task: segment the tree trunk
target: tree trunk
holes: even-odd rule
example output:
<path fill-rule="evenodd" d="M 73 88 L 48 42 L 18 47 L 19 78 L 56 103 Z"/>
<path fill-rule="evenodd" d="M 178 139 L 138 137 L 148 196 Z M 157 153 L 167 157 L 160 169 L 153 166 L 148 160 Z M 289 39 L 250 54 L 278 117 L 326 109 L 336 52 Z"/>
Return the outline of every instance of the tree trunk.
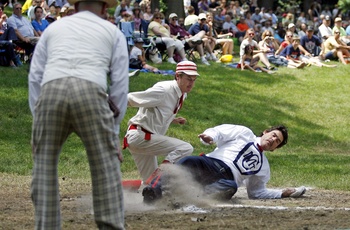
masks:
<path fill-rule="evenodd" d="M 167 7 L 167 10 L 164 12 L 167 19 L 171 13 L 176 13 L 178 16 L 178 18 L 185 18 L 184 5 L 183 0 L 163 0 L 163 1 Z"/>

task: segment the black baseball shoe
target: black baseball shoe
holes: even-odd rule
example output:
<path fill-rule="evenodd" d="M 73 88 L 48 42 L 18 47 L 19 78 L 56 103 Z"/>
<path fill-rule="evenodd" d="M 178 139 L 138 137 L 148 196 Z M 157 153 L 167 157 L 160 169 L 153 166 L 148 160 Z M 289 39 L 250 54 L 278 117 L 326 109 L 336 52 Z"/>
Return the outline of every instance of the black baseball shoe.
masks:
<path fill-rule="evenodd" d="M 143 202 L 149 204 L 154 203 L 154 202 L 162 197 L 162 193 L 160 189 L 158 188 L 153 188 L 150 186 L 148 186 L 143 189 L 142 194 L 144 198 L 143 197 Z"/>

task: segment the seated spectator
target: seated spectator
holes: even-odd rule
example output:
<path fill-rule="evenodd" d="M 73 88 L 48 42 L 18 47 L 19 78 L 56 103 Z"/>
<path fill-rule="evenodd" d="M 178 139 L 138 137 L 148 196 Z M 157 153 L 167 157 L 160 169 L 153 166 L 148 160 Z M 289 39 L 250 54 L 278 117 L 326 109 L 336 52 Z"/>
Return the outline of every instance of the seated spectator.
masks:
<path fill-rule="evenodd" d="M 245 22 L 245 18 L 242 16 L 241 15 L 239 22 L 237 24 L 237 28 L 239 32 L 244 33 L 249 29 L 249 27 L 247 23 Z"/>
<path fill-rule="evenodd" d="M 286 31 L 282 28 L 278 28 L 273 36 L 274 36 L 275 41 L 277 41 L 279 45 L 284 41 L 284 38 L 286 34 Z"/>
<path fill-rule="evenodd" d="M 216 30 L 211 26 L 212 32 L 212 37 L 215 38 L 215 44 L 219 44 L 221 45 L 222 55 L 230 54 L 231 56 L 233 53 L 233 39 L 232 41 L 233 34 L 230 32 L 226 33 L 218 34 Z M 207 13 L 207 19 L 208 23 L 212 23 L 212 17 L 211 13 Z"/>
<path fill-rule="evenodd" d="M 134 44 L 135 44 L 131 50 L 130 55 L 129 67 L 131 68 L 138 69 L 145 69 L 149 70 L 153 72 L 158 72 L 159 70 L 155 67 L 151 66 L 146 63 L 145 52 L 145 51 L 143 47 L 144 42 L 142 38 L 137 38 L 134 40 Z"/>
<path fill-rule="evenodd" d="M 4 12 L 4 7 L 1 3 L 0 6 L 0 41 L 12 41 L 17 40 L 17 37 L 13 28 L 8 26 L 7 22 L 8 18 L 6 14 Z"/>
<path fill-rule="evenodd" d="M 28 9 L 27 13 L 28 17 L 30 20 L 34 20 L 35 18 L 35 11 L 34 11 L 36 7 L 41 7 L 42 1 L 40 0 L 33 0 L 32 2 L 32 6 Z M 42 9 L 43 13 L 42 14 L 42 18 L 46 18 L 45 17 L 47 13 L 43 7 Z"/>
<path fill-rule="evenodd" d="M 238 40 L 240 44 L 245 34 L 245 32 L 243 32 L 239 31 L 235 24 L 232 21 L 232 19 L 230 15 L 225 15 L 225 20 L 223 24 L 222 28 L 224 32 L 232 33 L 234 37 L 236 37 Z"/>
<path fill-rule="evenodd" d="M 264 26 L 262 27 L 262 31 L 264 31 L 269 30 L 273 36 L 275 33 L 275 31 L 272 27 L 272 22 L 271 20 L 267 20 L 264 22 Z"/>
<path fill-rule="evenodd" d="M 350 46 L 347 46 L 340 38 L 340 31 L 336 29 L 335 31 L 334 29 L 334 36 L 329 37 L 324 43 L 324 46 L 321 52 L 321 55 L 323 59 L 335 60 L 339 60 L 342 64 L 348 64 L 348 60 L 344 59 L 350 57 L 350 53 L 349 52 Z"/>
<path fill-rule="evenodd" d="M 350 23 L 346 28 L 346 35 L 349 36 L 350 36 Z"/>
<path fill-rule="evenodd" d="M 32 22 L 32 25 L 34 29 L 39 35 L 40 36 L 42 35 L 43 31 L 47 28 L 49 24 L 47 20 L 43 19 L 42 20 L 43 11 L 42 7 L 38 6 L 34 9 L 35 18 Z"/>
<path fill-rule="evenodd" d="M 249 28 L 254 28 L 255 24 L 254 20 L 250 17 L 252 17 L 252 15 L 250 11 L 247 11 L 245 14 L 245 16 L 246 20 L 245 20 Z"/>
<path fill-rule="evenodd" d="M 306 24 L 307 22 L 307 20 L 305 16 L 305 12 L 302 11 L 297 19 L 296 25 L 297 24 L 301 25 L 302 24 Z"/>
<path fill-rule="evenodd" d="M 262 16 L 260 14 L 260 9 L 261 8 L 257 7 L 256 6 L 255 11 L 252 15 L 251 18 L 255 23 L 256 24 L 260 24 L 262 19 Z"/>
<path fill-rule="evenodd" d="M 241 60 L 240 64 L 241 70 L 248 69 L 255 72 L 260 72 L 262 71 L 271 74 L 274 72 L 262 67 L 258 66 L 258 63 L 259 59 L 257 58 L 253 58 L 254 54 L 253 53 L 253 47 L 249 45 L 246 45 L 244 49 L 244 53 L 242 57 L 241 56 Z"/>
<path fill-rule="evenodd" d="M 133 14 L 132 19 L 134 22 L 134 30 L 136 31 L 140 31 L 141 23 L 142 18 L 143 20 L 143 15 L 141 13 L 141 9 L 138 7 L 136 7 L 132 9 Z"/>
<path fill-rule="evenodd" d="M 327 15 L 327 17 L 326 15 L 322 22 L 322 25 L 319 26 L 318 29 L 320 36 L 321 37 L 323 42 L 327 40 L 327 39 L 333 35 L 332 30 L 330 27 L 331 23 L 331 17 Z"/>
<path fill-rule="evenodd" d="M 189 6 L 188 11 L 188 15 L 186 17 L 184 22 L 185 28 L 189 29 L 191 25 L 196 24 L 194 23 L 198 22 L 198 17 L 195 13 L 195 10 L 193 6 Z"/>
<path fill-rule="evenodd" d="M 209 11 L 209 7 L 208 2 L 207 0 L 199 0 L 198 2 L 198 6 L 199 12 L 204 13 L 208 12 Z"/>
<path fill-rule="evenodd" d="M 122 10 L 121 13 L 121 17 L 120 22 L 129 22 L 133 21 L 132 17 L 129 13 L 128 11 L 124 10 Z"/>
<path fill-rule="evenodd" d="M 271 26 L 276 27 L 278 20 L 277 16 L 273 13 L 273 9 L 271 8 L 269 8 L 265 14 L 266 17 L 267 15 L 267 21 L 270 21 L 271 25 Z"/>
<path fill-rule="evenodd" d="M 290 13 L 286 13 L 288 14 L 283 18 L 282 19 L 283 26 L 286 28 L 290 23 L 294 23 L 294 14 Z"/>
<path fill-rule="evenodd" d="M 220 4 L 215 0 L 210 0 L 209 7 L 211 9 L 218 9 L 220 6 Z"/>
<path fill-rule="evenodd" d="M 292 43 L 288 45 L 285 49 L 283 49 L 280 55 L 281 56 L 285 57 L 289 62 L 293 62 L 300 68 L 304 67 L 306 64 L 302 61 L 300 60 L 301 52 L 299 48 L 300 40 L 301 39 L 297 36 L 293 36 L 295 37 L 292 37 Z"/>
<path fill-rule="evenodd" d="M 300 25 L 300 29 L 298 33 L 298 36 L 301 38 L 306 35 L 307 35 L 307 30 L 308 26 L 304 23 L 301 23 Z"/>
<path fill-rule="evenodd" d="M 269 30 L 265 30 L 267 31 L 264 31 L 261 38 L 263 39 L 259 42 L 259 48 L 266 56 L 269 62 L 277 66 L 277 67 L 282 66 L 284 66 L 289 67 L 288 62 L 289 61 L 284 58 L 282 58 L 278 55 L 275 55 L 276 50 L 280 47 L 279 46 L 277 42 L 272 35 L 272 34 Z"/>
<path fill-rule="evenodd" d="M 39 37 L 39 34 L 35 31 L 33 27 L 27 18 L 23 17 L 21 13 L 22 6 L 21 3 L 15 3 L 13 9 L 13 14 L 8 19 L 8 26 L 12 27 L 15 31 L 16 35 L 18 39 L 15 44 L 24 49 L 25 49 L 26 53 L 28 56 L 32 54 L 35 46 L 38 41 Z"/>
<path fill-rule="evenodd" d="M 210 65 L 206 59 L 204 54 L 203 43 L 202 38 L 204 37 L 205 33 L 204 31 L 201 31 L 197 34 L 193 36 L 190 34 L 183 28 L 179 25 L 177 23 L 178 16 L 174 13 L 169 14 L 169 19 L 170 25 L 169 23 L 170 28 L 170 32 L 172 36 L 183 41 L 192 47 L 196 46 L 196 49 L 200 55 L 202 63 L 206 65 Z"/>
<path fill-rule="evenodd" d="M 275 55 L 279 55 L 283 49 L 285 49 L 288 45 L 292 44 L 293 40 L 293 37 L 299 37 L 296 35 L 293 36 L 293 35 L 292 31 L 287 30 L 289 31 L 286 32 L 285 39 L 282 43 L 281 43 L 279 48 L 278 49 L 275 53 Z M 298 47 L 302 52 L 303 53 L 308 55 L 309 56 L 311 55 L 307 53 L 309 52 L 304 48 L 304 47 L 299 44 Z M 299 40 L 298 44 L 300 42 Z"/>
<path fill-rule="evenodd" d="M 199 32 L 204 31 L 205 33 L 205 37 L 201 40 L 203 40 L 205 49 L 207 53 L 207 60 L 211 60 L 216 61 L 218 60 L 213 52 L 216 42 L 212 34 L 212 23 L 208 24 L 207 25 L 207 21 L 206 14 L 202 13 L 198 15 L 198 21 L 194 24 L 192 25 L 188 31 L 192 36 L 196 36 Z"/>
<path fill-rule="evenodd" d="M 173 39 L 170 35 L 170 29 L 169 25 L 165 24 L 166 23 L 162 24 L 162 20 L 164 19 L 161 13 L 157 12 L 158 13 L 155 13 L 151 22 L 148 27 L 148 36 L 151 38 L 155 37 L 155 43 L 164 43 L 166 46 L 168 54 L 168 62 L 173 64 L 177 64 L 176 63 L 173 57 L 175 49 L 180 56 L 181 60 L 186 61 L 188 60 L 185 56 L 184 46 L 182 42 L 181 41 L 177 39 Z"/>
<path fill-rule="evenodd" d="M 152 10 L 150 5 L 147 5 L 146 8 L 146 12 L 143 13 L 143 17 L 145 21 L 146 20 L 148 22 L 150 22 L 152 20 L 153 16 Z"/>
<path fill-rule="evenodd" d="M 4 54 L 1 55 L 0 60 L 0 65 L 3 66 L 9 66 L 15 68 L 21 66 L 22 66 L 22 62 L 20 61 L 20 57 L 14 51 L 14 45 L 13 43 L 8 41 L 3 40 L 1 41 L 0 42 L 0 49 L 4 50 L 5 51 Z"/>
<path fill-rule="evenodd" d="M 288 23 L 288 31 L 291 31 L 293 35 L 293 37 L 298 36 L 299 37 L 298 33 L 297 33 L 295 24 L 294 23 L 290 23 L 289 25 Z"/>
<path fill-rule="evenodd" d="M 350 45 L 350 40 L 345 30 L 342 26 L 342 19 L 340 17 L 336 17 L 334 23 L 335 21 L 334 26 L 332 30 L 332 34 L 334 35 L 334 31 L 338 29 L 340 32 L 340 38 L 345 44 Z"/>
<path fill-rule="evenodd" d="M 307 28 L 306 35 L 301 37 L 300 41 L 300 45 L 308 52 L 303 54 L 305 54 L 305 56 L 313 57 L 311 56 L 317 56 L 320 54 L 322 47 L 322 42 L 318 37 L 314 35 L 314 29 L 312 26 L 308 26 Z"/>
<path fill-rule="evenodd" d="M 248 44 L 249 45 L 254 48 L 256 48 L 257 49 L 253 51 L 254 55 L 253 54 L 253 59 L 257 59 L 261 61 L 266 67 L 269 70 L 274 70 L 275 68 L 271 66 L 271 65 L 267 58 L 264 54 L 263 52 L 258 45 L 258 43 L 253 39 L 255 35 L 254 29 L 250 28 L 246 31 L 246 34 L 240 46 L 240 62 L 238 63 L 242 63 L 242 58 L 245 52 L 245 48 Z M 240 68 L 240 65 L 237 67 Z"/>

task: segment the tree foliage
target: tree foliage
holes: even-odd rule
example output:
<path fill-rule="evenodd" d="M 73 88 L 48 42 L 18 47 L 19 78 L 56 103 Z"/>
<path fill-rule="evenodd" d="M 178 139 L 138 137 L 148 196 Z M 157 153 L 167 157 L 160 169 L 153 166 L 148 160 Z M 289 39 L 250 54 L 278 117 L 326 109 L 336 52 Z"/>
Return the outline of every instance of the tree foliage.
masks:
<path fill-rule="evenodd" d="M 350 0 L 339 0 L 338 3 L 339 8 L 344 12 L 346 12 L 346 11 L 350 10 Z"/>

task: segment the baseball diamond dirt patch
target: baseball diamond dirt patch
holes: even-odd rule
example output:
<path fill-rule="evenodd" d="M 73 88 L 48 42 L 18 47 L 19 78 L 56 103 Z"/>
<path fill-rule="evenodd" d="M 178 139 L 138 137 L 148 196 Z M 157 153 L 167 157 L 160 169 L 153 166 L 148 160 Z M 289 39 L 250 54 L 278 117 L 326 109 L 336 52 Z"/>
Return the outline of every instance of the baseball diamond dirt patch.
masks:
<path fill-rule="evenodd" d="M 125 200 L 126 216 L 125 221 L 126 229 L 350 229 L 350 192 L 322 190 L 315 188 L 309 188 L 307 192 L 303 197 L 296 199 L 291 198 L 272 200 L 249 200 L 246 196 L 246 192 L 242 188 L 229 203 L 216 203 L 212 201 L 194 201 L 195 205 L 189 204 L 178 204 L 174 205 L 165 198 L 154 205 L 146 205 L 142 203 L 141 193 L 125 191 Z M 33 229 L 33 214 L 34 210 L 30 198 L 30 177 L 0 174 L 0 197 L 0 229 Z M 94 222 L 91 202 L 90 185 L 88 181 L 65 178 L 60 178 L 62 222 L 63 229 L 72 229 L 77 230 L 96 229 Z"/>

